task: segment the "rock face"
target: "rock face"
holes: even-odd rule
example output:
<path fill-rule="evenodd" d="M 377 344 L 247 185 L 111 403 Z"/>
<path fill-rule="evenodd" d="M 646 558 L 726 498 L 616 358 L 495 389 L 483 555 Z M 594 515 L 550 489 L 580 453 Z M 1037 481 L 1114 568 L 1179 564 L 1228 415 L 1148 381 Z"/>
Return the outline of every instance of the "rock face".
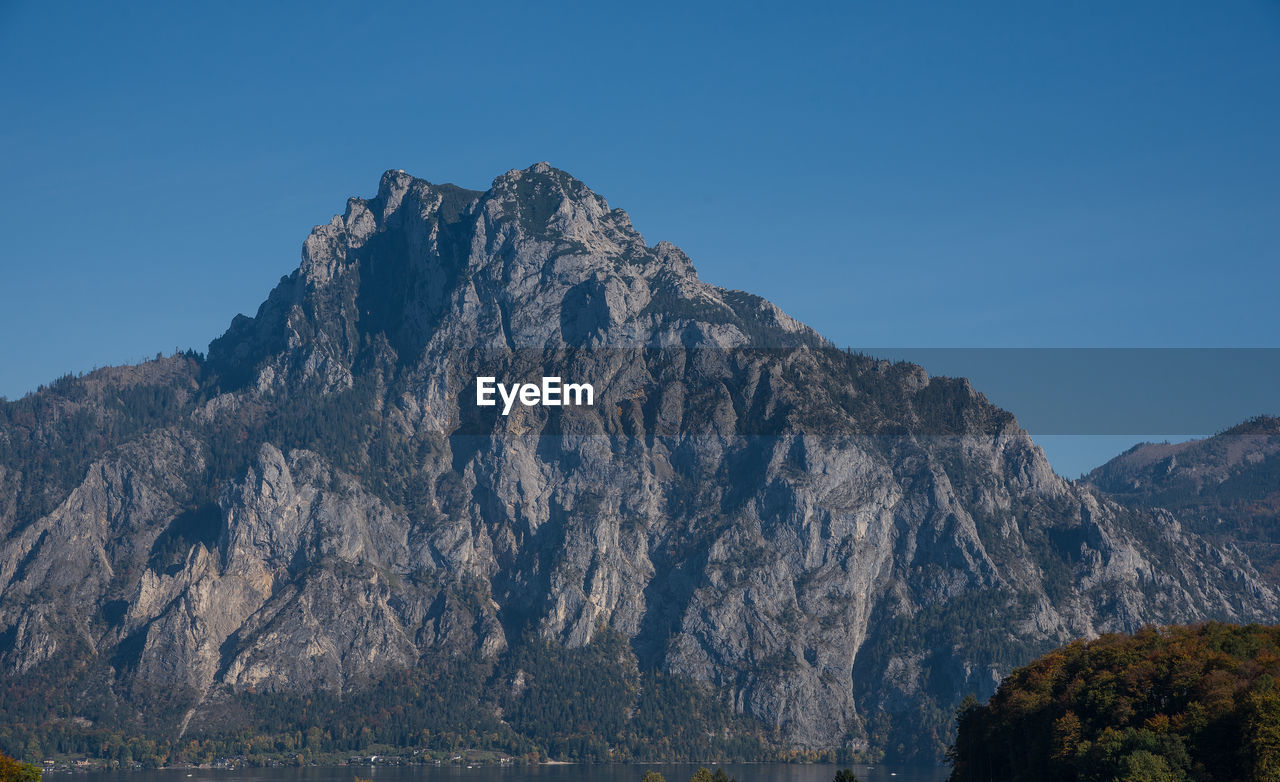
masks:
<path fill-rule="evenodd" d="M 1101 632 L 1200 619 L 1271 620 L 1278 597 L 1237 548 L 1198 535 L 1167 510 L 1129 506 L 1059 478 L 1017 422 L 963 382 L 840 351 L 763 299 L 703 283 L 678 247 L 646 243 L 625 215 L 566 173 L 541 164 L 502 176 L 483 194 L 388 171 L 374 199 L 358 199 L 305 240 L 300 268 L 279 283 L 253 318 L 238 316 L 208 352 L 70 379 L 6 407 L 0 434 L 0 664 L 14 682 L 66 657 L 99 662 L 103 687 L 122 700 L 163 687 L 185 708 L 184 731 L 235 692 L 355 690 L 389 672 L 456 658 L 497 661 L 534 637 L 579 648 L 607 629 L 628 638 L 638 666 L 707 684 L 730 710 L 755 717 L 788 745 L 930 753 L 946 742 L 952 706 L 966 693 L 989 694 L 1004 674 L 1051 646 Z M 509 416 L 474 405 L 477 374 L 511 382 L 553 375 L 595 385 L 594 406 L 516 407 Z"/>

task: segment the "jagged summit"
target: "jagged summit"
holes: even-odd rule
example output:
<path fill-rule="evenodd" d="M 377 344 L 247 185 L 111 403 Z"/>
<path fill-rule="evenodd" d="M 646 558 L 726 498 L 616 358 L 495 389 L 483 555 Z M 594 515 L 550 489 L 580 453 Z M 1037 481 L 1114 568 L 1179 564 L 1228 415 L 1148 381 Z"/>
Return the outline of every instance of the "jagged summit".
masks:
<path fill-rule="evenodd" d="M 514 219 L 527 231 L 537 234 L 545 232 L 554 236 L 569 228 L 568 240 L 585 238 L 582 225 L 617 222 L 626 247 L 638 241 L 643 245 L 643 237 L 631 227 L 629 216 L 621 209 L 610 209 L 606 200 L 572 175 L 545 162 L 540 162 L 523 169 L 513 169 L 495 178 L 487 191 L 470 190 L 448 183 L 438 185 L 395 168 L 382 174 L 376 196 L 370 199 L 351 197 L 342 220 L 347 227 L 351 225 L 353 207 L 359 215 L 362 207 L 374 216 L 380 229 L 399 212 L 403 200 L 406 196 L 427 207 L 417 216 L 425 218 L 433 208 L 439 208 L 443 222 L 452 223 L 464 213 L 473 209 L 486 210 L 493 220 Z M 436 199 L 442 200 L 439 205 L 431 204 Z"/>
<path fill-rule="evenodd" d="M 451 185 L 436 185 L 394 169 L 384 174 L 373 199 L 349 198 L 345 213 L 314 229 L 304 243 L 301 266 L 272 292 L 253 319 L 239 317 L 209 349 L 210 361 L 231 389 L 252 382 L 266 390 L 305 376 L 332 387 L 348 387 L 359 353 L 369 345 L 386 343 L 398 363 L 430 364 L 438 351 L 462 349 L 654 346 L 779 347 L 825 344 L 820 336 L 759 297 L 701 282 L 688 256 L 667 241 L 649 247 L 623 210 L 613 208 L 578 179 L 545 163 L 501 175 L 483 194 Z"/>

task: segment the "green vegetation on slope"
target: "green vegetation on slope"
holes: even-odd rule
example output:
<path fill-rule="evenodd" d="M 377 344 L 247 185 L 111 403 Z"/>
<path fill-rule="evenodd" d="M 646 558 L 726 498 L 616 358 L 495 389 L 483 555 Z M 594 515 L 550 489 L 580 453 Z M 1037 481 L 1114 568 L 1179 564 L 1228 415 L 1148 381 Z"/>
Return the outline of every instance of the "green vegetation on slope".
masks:
<path fill-rule="evenodd" d="M 1108 635 L 1091 642 L 1075 642 L 1011 673 L 985 707 L 971 702 L 960 708 L 957 740 L 952 750 L 953 782 L 988 780 L 1051 782 L 1159 781 L 1280 780 L 1280 628 L 1209 623 L 1191 627 L 1146 628 L 1132 636 Z"/>
<path fill-rule="evenodd" d="M 40 782 L 42 775 L 41 769 L 29 763 L 23 763 L 0 753 L 0 782 Z"/>
<path fill-rule="evenodd" d="M 440 753 L 476 748 L 517 756 L 589 761 L 733 759 L 752 760 L 781 758 L 760 724 L 727 710 L 710 690 L 685 679 L 639 670 L 625 637 L 605 630 L 587 647 L 568 649 L 533 638 L 498 663 L 458 660 L 420 666 L 346 693 L 227 692 L 202 710 L 182 737 L 174 735 L 182 713 L 160 693 L 134 695 L 141 714 L 165 716 L 140 722 L 107 691 L 94 694 L 97 706 L 48 693 L 89 693 L 96 678 L 86 668 L 68 673 L 66 665 L 42 666 L 34 675 L 13 678 L 0 692 L 0 712 L 13 716 L 0 725 L 0 750 L 33 759 L 70 755 L 155 766 L 207 762 L 226 757 L 318 759 L 377 751 L 417 749 Z M 59 669 L 74 679 L 56 681 Z"/>

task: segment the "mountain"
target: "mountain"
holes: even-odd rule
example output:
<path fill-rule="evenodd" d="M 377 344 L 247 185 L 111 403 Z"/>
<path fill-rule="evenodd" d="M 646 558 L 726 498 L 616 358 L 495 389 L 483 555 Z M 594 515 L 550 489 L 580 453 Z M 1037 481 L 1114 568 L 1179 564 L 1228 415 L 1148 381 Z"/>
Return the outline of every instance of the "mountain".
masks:
<path fill-rule="evenodd" d="M 993 406 L 965 380 L 929 376 L 921 367 L 843 352 L 760 297 L 707 284 L 675 245 L 647 243 L 621 212 L 568 174 L 542 164 L 502 175 L 483 193 L 387 171 L 373 199 L 350 199 L 344 214 L 311 231 L 298 268 L 279 283 L 253 317 L 238 316 L 208 350 L 63 379 L 4 407 L 0 423 L 0 582 L 1 748 L 37 756 L 54 746 L 155 762 L 237 752 L 475 745 L 580 758 L 759 756 L 797 752 L 935 758 L 950 740 L 952 708 L 966 692 L 987 696 L 1012 668 L 1066 641 L 1158 622 L 1273 619 L 1278 595 L 1238 550 L 1195 533 L 1170 511 L 1129 506 L 1058 477 L 1012 415 Z M 479 407 L 476 377 L 511 383 L 551 376 L 595 387 L 593 405 Z"/>
<path fill-rule="evenodd" d="M 1274 589 L 1280 586 L 1280 419 L 1263 415 L 1242 423 L 1209 438 L 1178 443 L 1141 443 L 1086 475 L 1084 481 L 1118 501 L 1139 508 L 1165 507 L 1202 535 L 1224 545 L 1234 545 L 1245 551 Z"/>

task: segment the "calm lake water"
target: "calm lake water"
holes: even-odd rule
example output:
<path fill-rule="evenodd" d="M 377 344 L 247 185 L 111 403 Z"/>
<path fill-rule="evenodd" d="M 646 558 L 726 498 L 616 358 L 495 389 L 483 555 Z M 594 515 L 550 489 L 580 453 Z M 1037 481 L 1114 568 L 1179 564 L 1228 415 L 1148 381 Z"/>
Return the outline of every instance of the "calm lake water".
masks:
<path fill-rule="evenodd" d="M 233 771 L 184 769 L 151 771 L 99 772 L 69 775 L 47 775 L 46 780 L 64 778 L 79 782 L 351 782 L 356 774 L 380 782 L 525 782 L 639 782 L 646 771 L 657 770 L 670 782 L 686 782 L 698 765 L 676 764 L 617 765 L 566 765 L 504 768 L 500 767 L 469 768 L 454 766 L 375 767 L 354 765 L 343 767 L 242 769 Z M 728 764 L 723 767 L 741 782 L 831 782 L 838 767 L 820 765 L 764 764 Z M 949 769 L 926 767 L 852 766 L 860 779 L 866 782 L 944 782 Z"/>

